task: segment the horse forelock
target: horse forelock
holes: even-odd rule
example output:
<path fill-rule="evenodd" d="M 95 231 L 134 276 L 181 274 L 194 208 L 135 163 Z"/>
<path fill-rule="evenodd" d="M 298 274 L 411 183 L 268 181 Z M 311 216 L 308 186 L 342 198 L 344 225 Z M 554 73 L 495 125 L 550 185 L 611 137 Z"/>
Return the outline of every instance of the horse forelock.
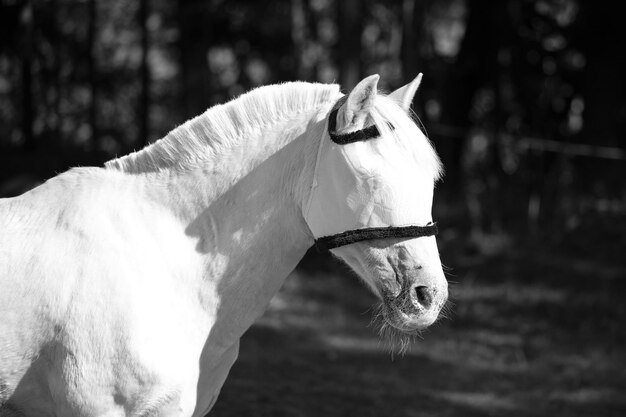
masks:
<path fill-rule="evenodd" d="M 403 147 L 408 154 L 413 156 L 413 160 L 417 163 L 424 172 L 432 176 L 435 181 L 439 180 L 443 174 L 443 166 L 431 142 L 425 134 L 417 124 L 420 121 L 414 113 L 409 114 L 404 110 L 393 100 L 386 96 L 378 95 L 370 112 L 370 115 L 381 136 L 395 139 L 394 145 Z"/>
<path fill-rule="evenodd" d="M 172 167 L 195 166 L 233 147 L 241 145 L 242 141 L 256 137 L 259 132 L 296 114 L 315 110 L 335 100 L 339 93 L 339 85 L 299 82 L 290 82 L 257 88 L 224 104 L 211 107 L 202 114 L 188 121 L 171 131 L 163 138 L 139 151 L 107 162 L 104 167 L 131 172 L 150 172 Z"/>
<path fill-rule="evenodd" d="M 330 140 L 340 145 L 347 145 L 355 142 L 366 141 L 384 136 L 394 137 L 395 141 L 382 141 L 383 146 L 401 146 L 406 153 L 412 156 L 412 160 L 417 163 L 424 173 L 432 176 L 435 182 L 443 176 L 443 166 L 431 143 L 423 130 L 423 126 L 415 113 L 411 109 L 409 114 L 399 106 L 395 100 L 379 94 L 374 100 L 374 104 L 368 115 L 366 126 L 358 130 L 349 130 L 345 133 L 337 133 L 335 129 L 340 108 L 344 105 L 348 96 L 343 96 L 336 102 L 328 116 L 327 130 Z"/>

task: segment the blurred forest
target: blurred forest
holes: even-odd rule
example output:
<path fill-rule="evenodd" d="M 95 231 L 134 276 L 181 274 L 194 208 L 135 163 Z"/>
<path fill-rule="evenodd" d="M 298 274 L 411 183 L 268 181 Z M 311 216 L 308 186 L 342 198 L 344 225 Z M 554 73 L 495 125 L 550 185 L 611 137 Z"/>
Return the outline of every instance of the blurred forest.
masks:
<path fill-rule="evenodd" d="M 411 80 L 420 71 L 426 76 L 413 106 L 446 165 L 447 175 L 439 186 L 438 213 L 480 243 L 484 236 L 555 236 L 560 239 L 583 228 L 597 229 L 597 221 L 610 223 L 609 231 L 616 231 L 615 220 L 623 227 L 626 210 L 626 99 L 626 54 L 620 52 L 626 33 L 619 14 L 599 2 L 576 0 L 410 0 L 382 1 L 278 0 L 267 2 L 236 0 L 121 1 L 73 0 L 1 0 L 0 5 L 0 196 L 13 196 L 71 166 L 98 164 L 158 139 L 181 122 L 255 86 L 290 80 L 337 82 L 347 91 L 363 76 L 379 72 L 383 89 L 392 90 Z"/>
<path fill-rule="evenodd" d="M 292 80 L 340 83 L 346 92 L 367 74 L 380 73 L 381 87 L 390 92 L 423 72 L 425 76 L 413 106 L 446 166 L 446 175 L 435 191 L 434 217 L 440 225 L 439 248 L 449 276 L 453 314 L 409 350 L 401 362 L 393 363 L 363 314 L 376 301 L 356 280 L 342 279 L 350 273 L 327 256 L 310 251 L 261 319 L 244 337 L 241 353 L 217 404 L 215 415 L 317 416 L 368 415 L 477 416 L 626 415 L 626 303 L 626 57 L 626 27 L 618 2 L 583 0 L 283 0 L 263 1 L 241 0 L 0 0 L 0 197 L 14 196 L 75 165 L 96 165 L 157 140 L 181 122 L 256 86 Z"/>

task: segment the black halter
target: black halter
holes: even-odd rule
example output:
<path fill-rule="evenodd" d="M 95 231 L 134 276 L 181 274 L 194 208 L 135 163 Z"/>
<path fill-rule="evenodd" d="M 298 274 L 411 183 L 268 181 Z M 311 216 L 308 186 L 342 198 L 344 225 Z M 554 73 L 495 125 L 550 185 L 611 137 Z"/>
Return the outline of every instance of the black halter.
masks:
<path fill-rule="evenodd" d="M 436 223 L 431 223 L 425 226 L 383 227 L 368 228 L 352 230 L 329 236 L 322 237 L 315 240 L 315 245 L 318 251 L 324 251 L 357 242 L 367 240 L 391 238 L 411 238 L 437 235 L 438 231 Z"/>
<path fill-rule="evenodd" d="M 321 237 L 315 240 L 315 246 L 320 251 L 328 250 L 361 241 L 367 240 L 391 238 L 411 238 L 433 236 L 439 232 L 436 223 L 431 223 L 424 226 L 403 226 L 397 227 L 393 226 L 365 228 L 347 231 L 333 235 Z M 380 132 L 376 126 L 372 125 L 361 130 L 344 134 L 336 134 L 336 121 L 338 110 L 347 99 L 347 95 L 337 101 L 329 115 L 328 126 L 328 132 L 331 140 L 340 145 L 344 145 L 360 141 L 372 139 L 380 136 Z M 389 124 L 390 128 L 393 129 L 393 125 Z"/>
<path fill-rule="evenodd" d="M 328 132 L 331 140 L 337 144 L 344 145 L 360 141 L 363 141 L 379 137 L 380 133 L 376 125 L 372 125 L 360 130 L 343 134 L 336 134 L 336 121 L 339 108 L 344 104 L 348 97 L 347 95 L 339 99 L 333 107 L 329 115 L 328 124 Z M 393 124 L 388 123 L 389 128 L 393 130 L 394 128 Z"/>

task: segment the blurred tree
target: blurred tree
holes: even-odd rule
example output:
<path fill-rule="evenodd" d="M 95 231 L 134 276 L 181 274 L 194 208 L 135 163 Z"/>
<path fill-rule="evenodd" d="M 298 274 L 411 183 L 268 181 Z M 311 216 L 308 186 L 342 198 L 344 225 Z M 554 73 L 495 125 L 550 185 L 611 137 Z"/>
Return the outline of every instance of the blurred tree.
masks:
<path fill-rule="evenodd" d="M 622 14 L 598 2 L 587 1 L 580 4 L 580 17 L 572 29 L 571 37 L 579 49 L 575 53 L 565 57 L 564 64 L 570 67 L 579 67 L 577 80 L 580 80 L 581 94 L 572 102 L 568 111 L 568 125 L 572 126 L 581 125 L 580 134 L 576 137 L 577 141 L 600 145 L 626 147 L 626 54 L 622 53 L 623 41 L 626 37 L 626 28 L 623 23 Z M 608 196 L 612 199 L 624 199 L 626 195 L 623 163 L 615 162 L 610 163 L 600 160 L 585 162 L 579 161 L 575 172 L 579 174 L 577 181 L 585 185 L 588 191 L 597 196 Z"/>
<path fill-rule="evenodd" d="M 427 2 L 418 0 L 403 0 L 402 5 L 401 17 L 402 23 L 402 48 L 401 53 L 402 77 L 406 83 L 419 73 L 423 71 L 423 63 L 420 62 L 422 59 L 420 47 L 425 37 L 425 15 Z"/>
<path fill-rule="evenodd" d="M 339 29 L 339 40 L 338 57 L 340 72 L 339 81 L 344 89 L 349 90 L 353 88 L 361 79 L 362 74 L 361 65 L 361 39 L 363 27 L 363 11 L 364 3 L 358 0 L 345 0 L 337 3 L 337 22 Z"/>
<path fill-rule="evenodd" d="M 625 39 L 626 29 L 622 23 L 621 15 L 597 2 L 582 2 L 580 11 L 581 17 L 585 28 L 593 26 L 594 30 L 580 33 L 577 40 L 583 55 L 574 59 L 584 61 L 571 63 L 586 66 L 584 85 L 584 133 L 592 142 L 607 145 L 621 145 L 626 135 L 626 94 L 624 76 L 626 69 L 626 55 L 618 52 L 623 46 L 621 42 Z"/>
<path fill-rule="evenodd" d="M 35 112 L 33 102 L 33 72 L 32 68 L 34 41 L 33 35 L 34 27 L 34 15 L 33 6 L 30 1 L 25 1 L 20 14 L 21 31 L 22 33 L 20 49 L 21 53 L 22 108 L 21 126 L 24 144 L 24 149 L 31 151 L 35 150 L 36 144 L 33 131 L 35 116 Z"/>
<path fill-rule="evenodd" d="M 98 89 L 96 53 L 97 7 L 96 0 L 88 0 L 88 28 L 87 33 L 88 55 L 88 75 L 90 96 L 89 111 L 89 123 L 91 134 L 91 145 L 92 149 L 98 149 Z"/>
<path fill-rule="evenodd" d="M 314 56 L 318 53 L 317 43 L 318 43 L 316 26 L 309 0 L 292 0 L 291 4 L 292 20 L 291 19 L 293 45 L 295 50 L 295 56 L 297 57 L 296 68 L 297 79 L 311 81 L 316 80 L 317 66 L 318 59 Z"/>
<path fill-rule="evenodd" d="M 181 58 L 181 73 L 183 85 L 182 94 L 185 107 L 185 116 L 190 117 L 202 113 L 209 105 L 211 101 L 212 85 L 208 65 L 208 51 L 211 44 L 214 40 L 211 35 L 212 23 L 211 15 L 206 2 L 201 0 L 179 0 L 178 4 Z"/>
<path fill-rule="evenodd" d="M 141 32 L 141 56 L 140 73 L 141 87 L 138 120 L 139 124 L 137 144 L 142 147 L 148 143 L 150 133 L 149 130 L 150 91 L 150 73 L 148 61 L 149 47 L 149 33 L 147 25 L 148 13 L 148 0 L 140 0 L 139 12 L 138 15 L 139 25 Z"/>

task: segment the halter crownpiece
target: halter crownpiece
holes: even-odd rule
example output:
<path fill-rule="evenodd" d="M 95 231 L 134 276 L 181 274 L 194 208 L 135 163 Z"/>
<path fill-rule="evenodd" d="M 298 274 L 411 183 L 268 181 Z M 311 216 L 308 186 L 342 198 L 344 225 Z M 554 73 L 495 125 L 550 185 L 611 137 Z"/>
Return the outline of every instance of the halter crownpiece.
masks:
<path fill-rule="evenodd" d="M 438 233 L 437 225 L 431 221 L 425 225 L 412 214 L 418 201 L 414 190 L 402 186 L 406 181 L 406 176 L 419 175 L 408 168 L 402 168 L 397 160 L 385 161 L 387 168 L 400 182 L 399 190 L 368 177 L 368 168 L 358 165 L 359 161 L 352 157 L 344 145 L 365 141 L 380 137 L 380 132 L 375 125 L 344 134 L 336 133 L 338 111 L 346 101 L 348 96 L 343 96 L 333 106 L 328 117 L 327 129 L 330 141 L 322 137 L 318 157 L 313 185 L 307 211 L 305 217 L 315 237 L 315 247 L 321 251 L 328 250 L 362 241 L 389 238 L 412 238 L 433 236 Z M 378 155 L 384 160 L 386 155 Z M 394 126 L 388 123 L 393 131 Z M 333 196 L 336 201 L 331 202 Z"/>
<path fill-rule="evenodd" d="M 331 140 L 339 145 L 343 145 L 375 138 L 379 137 L 380 133 L 376 125 L 372 125 L 360 130 L 355 131 L 343 134 L 336 134 L 336 124 L 338 111 L 348 98 L 347 95 L 339 99 L 333 107 L 328 118 L 328 132 Z M 388 127 L 393 130 L 394 127 L 389 122 Z"/>

